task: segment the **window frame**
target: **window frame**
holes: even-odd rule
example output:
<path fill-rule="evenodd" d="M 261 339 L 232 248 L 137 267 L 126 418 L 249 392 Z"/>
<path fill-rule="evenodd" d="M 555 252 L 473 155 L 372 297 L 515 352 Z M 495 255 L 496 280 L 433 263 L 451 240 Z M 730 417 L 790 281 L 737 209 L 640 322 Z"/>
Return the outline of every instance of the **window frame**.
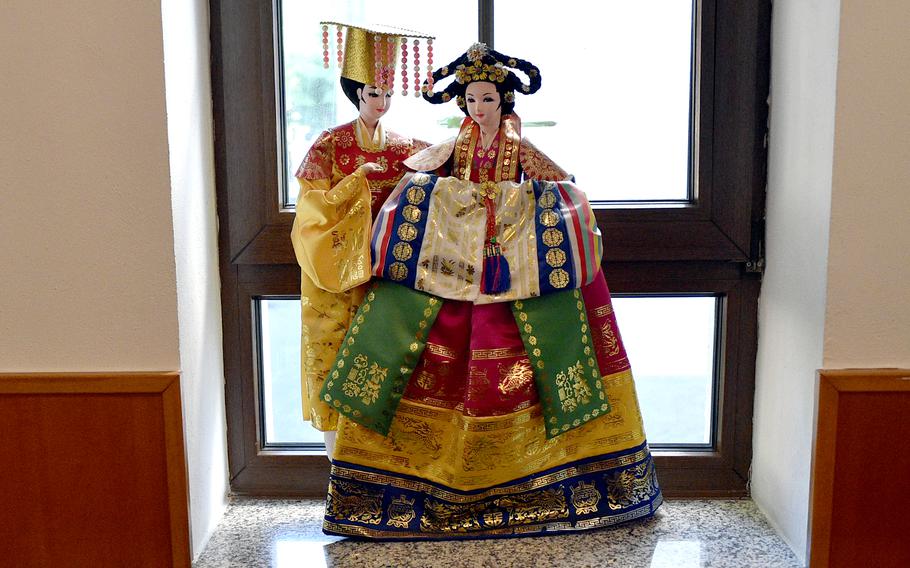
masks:
<path fill-rule="evenodd" d="M 762 251 L 770 49 L 770 0 L 746 3 L 722 3 L 708 0 L 697 2 L 693 57 L 699 62 L 692 101 L 694 118 L 691 192 L 696 200 L 689 205 L 648 207 L 616 203 L 595 212 L 605 238 L 604 271 L 612 291 L 621 294 L 714 293 L 723 294 L 722 377 L 717 388 L 715 446 L 711 451 L 655 451 L 655 459 L 666 496 L 743 496 L 748 494 L 758 297 Z M 282 158 L 279 154 L 276 82 L 276 0 L 211 0 L 212 78 L 219 242 L 230 476 L 233 492 L 253 494 L 323 495 L 327 483 L 328 461 L 317 452 L 261 448 L 254 300 L 259 297 L 299 295 L 299 271 L 289 238 L 294 211 L 278 207 Z M 479 0 L 480 37 L 491 41 L 493 1 Z"/>

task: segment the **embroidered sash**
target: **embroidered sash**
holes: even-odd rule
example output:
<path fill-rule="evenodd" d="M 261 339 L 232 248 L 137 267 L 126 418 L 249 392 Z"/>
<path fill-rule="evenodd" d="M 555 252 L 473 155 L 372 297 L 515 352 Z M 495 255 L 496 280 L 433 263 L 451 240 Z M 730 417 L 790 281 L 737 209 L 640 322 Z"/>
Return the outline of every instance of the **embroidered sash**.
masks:
<path fill-rule="evenodd" d="M 350 419 L 383 435 L 387 435 L 398 404 L 426 346 L 426 340 L 443 300 L 393 283 L 380 281 L 367 295 L 348 332 L 320 395 L 325 402 Z M 593 342 L 580 290 L 571 290 L 538 298 L 511 303 L 512 311 L 531 364 L 546 426 L 547 437 L 552 438 L 611 411 L 593 349 Z"/>
<path fill-rule="evenodd" d="M 346 335 L 331 371 L 320 392 L 321 398 L 340 413 L 368 428 L 386 435 L 404 390 L 425 348 L 427 335 L 434 322 L 442 303 L 438 298 L 414 291 L 394 283 L 379 281 L 362 303 Z"/>
<path fill-rule="evenodd" d="M 593 343 L 582 296 L 579 290 L 570 290 L 538 298 L 513 302 L 512 310 L 531 363 L 545 421 L 547 438 L 552 438 L 611 411 L 593 348 Z"/>

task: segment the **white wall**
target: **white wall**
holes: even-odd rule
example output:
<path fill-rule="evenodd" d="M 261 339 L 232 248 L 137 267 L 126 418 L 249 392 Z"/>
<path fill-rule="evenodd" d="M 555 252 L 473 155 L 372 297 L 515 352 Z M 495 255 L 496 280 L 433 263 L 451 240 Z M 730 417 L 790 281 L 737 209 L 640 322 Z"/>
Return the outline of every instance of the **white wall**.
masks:
<path fill-rule="evenodd" d="M 225 510 L 228 485 L 219 267 L 218 263 L 209 53 L 209 16 L 207 0 L 162 0 L 168 130 L 176 263 L 181 368 L 190 498 L 192 549 L 195 558 L 199 556 Z"/>
<path fill-rule="evenodd" d="M 837 116 L 828 273 L 828 302 L 826 315 L 824 368 L 868 367 L 910 367 L 910 159 L 910 23 L 910 2 L 899 0 L 871 2 L 844 0 L 841 22 L 837 90 Z"/>
<path fill-rule="evenodd" d="M 906 230 L 910 207 L 910 75 L 907 64 L 910 59 L 910 3 L 899 0 L 872 2 L 844 0 L 838 2 L 775 1 L 772 46 L 772 106 L 767 235 L 767 266 L 760 304 L 752 489 L 755 500 L 802 559 L 806 559 L 810 474 L 816 386 L 815 371 L 819 368 L 910 367 L 910 231 Z"/>
<path fill-rule="evenodd" d="M 772 25 L 771 107 L 766 232 L 766 265 L 759 306 L 759 335 L 755 400 L 752 478 L 752 497 L 803 561 L 806 557 L 810 462 L 812 445 L 816 370 L 822 366 L 826 300 L 828 230 L 830 209 L 838 30 L 838 2 L 818 1 L 775 1 Z"/>
<path fill-rule="evenodd" d="M 176 286 L 173 250 L 160 11 L 158 3 L 99 0 L 90 3 L 4 0 L 0 12 L 0 238 L 0 371 L 52 371 L 177 370 L 178 364 Z"/>

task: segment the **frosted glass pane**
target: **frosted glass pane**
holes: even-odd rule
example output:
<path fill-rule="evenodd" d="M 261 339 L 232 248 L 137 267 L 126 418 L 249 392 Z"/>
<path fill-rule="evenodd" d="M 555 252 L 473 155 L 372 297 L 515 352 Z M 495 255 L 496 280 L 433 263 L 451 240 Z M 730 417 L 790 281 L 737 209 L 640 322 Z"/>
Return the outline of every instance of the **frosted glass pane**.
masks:
<path fill-rule="evenodd" d="M 614 297 L 614 306 L 622 336 L 632 367 L 648 440 L 652 446 L 664 444 L 707 445 L 711 443 L 715 348 L 715 322 L 718 297 L 660 297 Z"/>
<path fill-rule="evenodd" d="M 296 299 L 261 299 L 259 303 L 260 325 L 261 380 L 260 391 L 262 400 L 265 444 L 323 443 L 323 433 L 311 427 L 310 423 L 303 420 L 300 375 L 300 301 Z"/>
<path fill-rule="evenodd" d="M 662 297 L 635 296 L 614 298 L 614 304 L 623 340 L 631 362 L 648 439 L 652 446 L 665 444 L 706 445 L 711 444 L 715 347 L 715 320 L 718 302 L 717 297 Z M 297 299 L 264 299 L 260 301 L 262 370 L 262 393 L 267 444 L 290 444 L 323 441 L 322 434 L 302 420 L 299 365 L 300 347 L 300 305 Z"/>
<path fill-rule="evenodd" d="M 516 95 L 516 111 L 524 122 L 523 131 L 537 146 L 573 175 L 591 200 L 686 200 L 688 193 L 690 72 L 692 51 L 692 2 L 680 0 L 561 2 L 537 0 L 495 0 L 495 48 L 502 53 L 531 61 L 541 69 L 542 89 L 532 96 Z"/>

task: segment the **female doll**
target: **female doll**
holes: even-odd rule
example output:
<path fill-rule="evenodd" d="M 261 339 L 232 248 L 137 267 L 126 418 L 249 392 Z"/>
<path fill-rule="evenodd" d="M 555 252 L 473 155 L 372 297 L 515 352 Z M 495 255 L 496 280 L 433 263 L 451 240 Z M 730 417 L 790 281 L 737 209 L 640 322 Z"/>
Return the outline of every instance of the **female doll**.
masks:
<path fill-rule="evenodd" d="M 401 181 L 378 214 L 372 237 L 372 269 L 379 279 L 356 314 L 322 390 L 322 400 L 341 413 L 328 495 L 324 532 L 380 539 L 424 539 L 517 536 L 594 528 L 652 515 L 662 500 L 645 437 L 632 377 L 600 266 L 601 240 L 589 204 L 565 172 L 522 137 L 519 118 L 513 113 L 515 91 L 531 95 L 541 87 L 538 68 L 475 44 L 460 58 L 433 74 L 436 81 L 454 75 L 454 81 L 443 92 L 424 94 L 432 104 L 455 99 L 467 115 L 455 140 L 425 149 L 404 163 L 417 170 L 451 173 L 447 178 L 420 172 Z M 524 84 L 509 68 L 521 70 L 531 80 Z"/>
<path fill-rule="evenodd" d="M 301 370 L 304 420 L 311 420 L 314 427 L 325 432 L 330 457 L 338 414 L 319 400 L 318 395 L 327 370 L 333 361 L 353 314 L 362 300 L 365 282 L 369 280 L 369 258 L 361 245 L 368 242 L 372 218 L 406 170 L 402 161 L 428 144 L 383 129 L 381 121 L 391 106 L 394 60 L 391 48 L 404 40 L 403 29 L 347 26 L 346 49 L 341 51 L 341 23 L 338 27 L 338 51 L 341 67 L 341 86 L 346 96 L 358 110 L 359 116 L 353 121 L 324 131 L 310 149 L 296 173 L 300 188 L 291 238 L 301 271 Z M 328 63 L 328 22 L 323 22 L 326 67 Z"/>

